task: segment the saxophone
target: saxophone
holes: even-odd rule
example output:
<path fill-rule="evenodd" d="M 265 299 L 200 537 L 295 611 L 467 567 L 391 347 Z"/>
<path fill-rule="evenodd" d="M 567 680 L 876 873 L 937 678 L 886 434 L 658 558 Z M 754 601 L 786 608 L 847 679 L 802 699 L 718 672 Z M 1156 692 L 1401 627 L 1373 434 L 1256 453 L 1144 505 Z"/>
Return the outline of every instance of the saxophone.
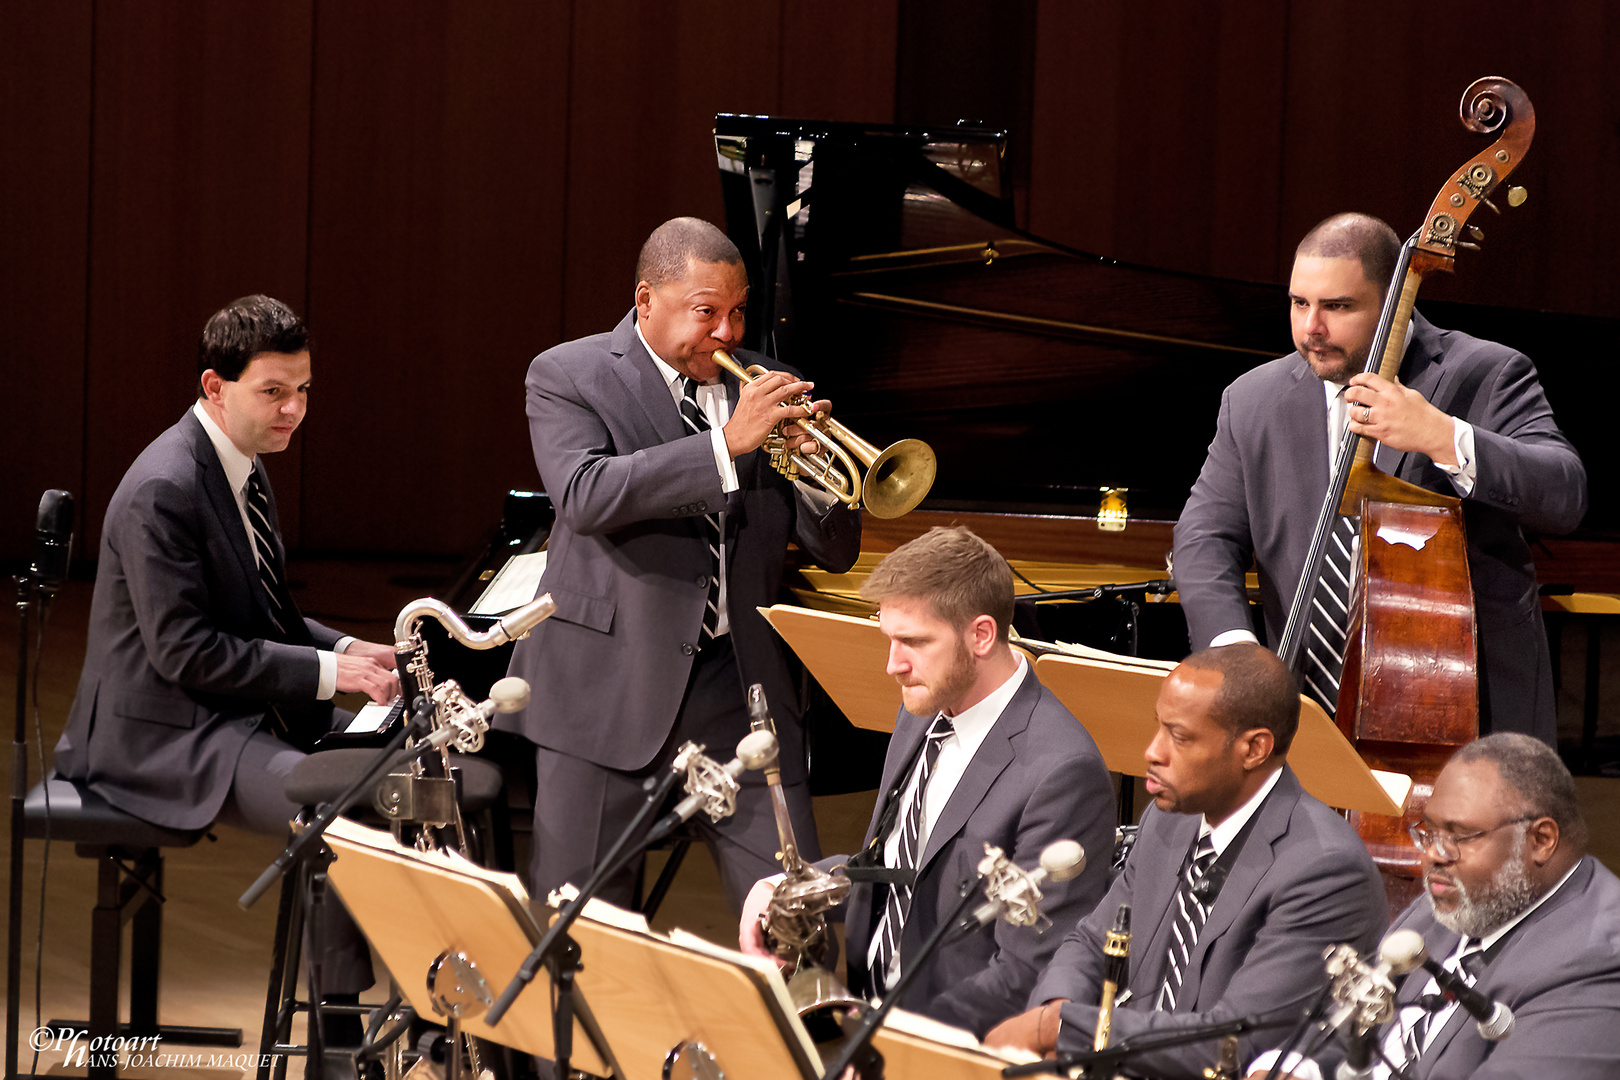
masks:
<path fill-rule="evenodd" d="M 832 1039 L 841 1035 L 837 1024 L 848 1009 L 866 1004 L 851 994 L 828 969 L 833 954 L 833 939 L 827 924 L 826 913 L 846 899 L 852 883 L 842 872 L 828 873 L 804 861 L 798 850 L 777 763 L 773 761 L 764 768 L 781 845 L 779 855 L 786 877 L 777 886 L 761 922 L 767 948 L 779 959 L 791 965 L 787 985 L 791 999 L 815 1039 L 822 1041 L 822 1030 Z M 751 729 L 775 732 L 775 726 L 768 710 L 762 684 L 752 684 L 747 695 Z"/>

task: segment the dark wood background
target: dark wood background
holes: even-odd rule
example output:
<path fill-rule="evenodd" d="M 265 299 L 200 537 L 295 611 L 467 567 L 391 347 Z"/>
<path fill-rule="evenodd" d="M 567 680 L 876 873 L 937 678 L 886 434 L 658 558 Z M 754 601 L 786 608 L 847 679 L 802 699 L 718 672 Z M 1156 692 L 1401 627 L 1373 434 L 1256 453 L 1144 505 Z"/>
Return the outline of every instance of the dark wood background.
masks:
<path fill-rule="evenodd" d="M 193 400 L 195 338 L 208 314 L 242 293 L 268 291 L 306 312 L 315 336 L 315 389 L 303 436 L 270 463 L 290 543 L 307 552 L 460 554 L 497 519 L 503 490 L 536 482 L 522 409 L 522 377 L 531 356 L 558 341 L 608 328 L 629 308 L 634 251 L 650 228 L 674 214 L 721 216 L 711 132 L 716 111 L 933 125 L 967 117 L 1009 128 L 1021 223 L 1039 235 L 1130 262 L 1260 281 L 1285 281 L 1293 243 L 1312 222 L 1338 209 L 1366 209 L 1409 231 L 1449 172 L 1475 151 L 1454 115 L 1463 87 L 1483 74 L 1515 78 L 1538 107 L 1538 138 L 1516 180 L 1531 189 L 1528 205 L 1486 226 L 1488 246 L 1424 296 L 1601 316 L 1620 314 L 1620 282 L 1613 270 L 1620 220 L 1607 204 L 1620 171 L 1620 10 L 1597 0 L 1537 5 L 1393 0 L 1179 0 L 1073 3 L 1062 0 L 411 0 L 10 0 L 0 20 L 0 338 L 8 408 L 0 482 L 0 559 L 26 557 L 39 491 L 64 486 L 80 497 L 79 554 L 93 553 L 105 504 L 130 459 Z M 1613 342 L 1592 341 L 1591 356 L 1537 356 L 1541 366 L 1615 364 Z"/>

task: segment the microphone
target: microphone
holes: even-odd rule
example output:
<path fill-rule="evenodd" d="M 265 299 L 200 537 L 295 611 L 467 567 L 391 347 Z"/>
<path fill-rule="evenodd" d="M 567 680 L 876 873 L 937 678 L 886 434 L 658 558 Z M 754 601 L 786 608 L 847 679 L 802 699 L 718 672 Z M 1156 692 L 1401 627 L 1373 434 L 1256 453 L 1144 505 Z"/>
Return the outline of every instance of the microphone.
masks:
<path fill-rule="evenodd" d="M 1046 846 L 1041 853 L 1038 867 L 1026 872 L 1008 859 L 1001 849 L 986 843 L 986 856 L 978 866 L 979 876 L 984 877 L 987 900 L 957 924 L 961 931 L 968 932 L 987 925 L 999 917 L 1015 926 L 1034 926 L 1043 918 L 1037 906 L 1043 895 L 1039 887 L 1043 881 L 1067 881 L 1079 875 L 1085 867 L 1086 859 L 1083 847 L 1075 840 L 1060 840 Z"/>
<path fill-rule="evenodd" d="M 466 753 L 474 753 L 482 748 L 490 720 L 495 713 L 515 713 L 526 707 L 531 697 L 530 685 L 520 677 L 508 676 L 495 682 L 490 689 L 490 698 L 476 704 L 468 697 L 455 680 L 447 680 L 433 688 L 432 697 L 435 707 L 435 728 L 426 741 L 437 748 L 453 742 L 456 748 Z"/>
<path fill-rule="evenodd" d="M 1390 935 L 1386 941 L 1396 938 L 1406 939 L 1402 947 L 1416 956 L 1416 962 L 1432 975 L 1445 997 L 1455 1001 L 1475 1019 L 1479 1035 L 1488 1041 L 1501 1041 L 1512 1033 L 1515 1021 L 1512 1011 L 1505 1003 L 1493 1001 L 1472 987 L 1464 977 L 1446 970 L 1428 954 L 1420 934 L 1411 930 L 1402 930 Z"/>
<path fill-rule="evenodd" d="M 1330 988 L 1335 1007 L 1323 1023 L 1324 1030 L 1335 1031 L 1350 1025 L 1348 1055 L 1336 1069 L 1335 1080 L 1368 1080 L 1372 1075 L 1375 1053 L 1374 1029 L 1389 1022 L 1394 1016 L 1395 987 L 1390 976 L 1406 974 L 1417 966 L 1418 960 L 1405 933 L 1391 935 L 1380 945 L 1378 966 L 1372 967 L 1361 960 L 1352 946 L 1344 944 L 1329 947 L 1323 954 L 1327 973 L 1333 979 Z M 1421 952 L 1421 936 L 1410 934 Z"/>
<path fill-rule="evenodd" d="M 51 489 L 44 492 L 40 501 L 36 521 L 35 556 L 29 571 L 41 592 L 48 596 L 54 596 L 67 574 L 73 532 L 74 506 L 72 494 L 64 490 Z"/>
<path fill-rule="evenodd" d="M 757 770 L 774 762 L 778 752 L 777 736 L 767 731 L 753 731 L 737 744 L 737 756 L 722 767 L 703 754 L 701 745 L 690 742 L 681 745 L 672 766 L 674 772 L 687 772 L 685 784 L 686 796 L 667 814 L 652 826 L 647 835 L 646 844 L 650 845 L 667 837 L 681 824 L 689 820 L 701 809 L 715 822 L 735 812 L 735 801 L 738 790 L 737 777 L 745 770 Z"/>

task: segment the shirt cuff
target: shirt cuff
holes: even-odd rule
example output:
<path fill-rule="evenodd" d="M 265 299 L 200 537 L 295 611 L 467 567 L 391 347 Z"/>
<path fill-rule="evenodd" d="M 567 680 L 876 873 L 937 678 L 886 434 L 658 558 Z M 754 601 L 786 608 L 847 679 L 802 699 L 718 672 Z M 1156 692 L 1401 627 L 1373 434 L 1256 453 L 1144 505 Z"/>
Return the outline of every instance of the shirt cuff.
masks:
<path fill-rule="evenodd" d="M 335 653 L 346 653 L 349 647 L 356 639 L 352 636 L 342 636 L 335 644 L 332 651 Z"/>
<path fill-rule="evenodd" d="M 1470 423 L 1453 416 L 1453 450 L 1457 465 L 1451 466 L 1436 463 L 1437 467 L 1447 474 L 1458 494 L 1464 497 L 1471 495 L 1477 476 L 1477 460 L 1475 456 L 1474 431 Z"/>
<path fill-rule="evenodd" d="M 1259 644 L 1256 636 L 1251 630 L 1243 629 L 1232 629 L 1216 635 L 1209 644 L 1211 648 L 1240 643 Z"/>
<path fill-rule="evenodd" d="M 317 658 L 319 662 L 319 677 L 316 698 L 320 700 L 329 700 L 335 695 L 337 678 L 336 651 L 317 650 Z"/>
<path fill-rule="evenodd" d="M 723 492 L 728 494 L 740 488 L 734 462 L 729 454 L 725 440 L 723 428 L 710 427 L 711 441 L 716 464 L 722 484 Z"/>
<path fill-rule="evenodd" d="M 1290 1052 L 1283 1068 L 1278 1070 L 1278 1076 L 1283 1077 L 1291 1076 L 1298 1080 L 1323 1080 L 1320 1068 L 1314 1060 L 1304 1057 L 1297 1052 Z M 1251 1075 L 1257 1072 L 1269 1072 L 1279 1056 L 1279 1050 L 1268 1050 L 1258 1056 L 1250 1065 L 1246 1075 Z"/>

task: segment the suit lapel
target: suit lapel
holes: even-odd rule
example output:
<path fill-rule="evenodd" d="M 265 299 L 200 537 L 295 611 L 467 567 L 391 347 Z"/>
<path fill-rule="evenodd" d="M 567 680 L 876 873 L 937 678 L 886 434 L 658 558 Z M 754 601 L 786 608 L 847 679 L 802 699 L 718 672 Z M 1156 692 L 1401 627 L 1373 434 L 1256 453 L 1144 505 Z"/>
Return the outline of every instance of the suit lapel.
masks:
<path fill-rule="evenodd" d="M 618 361 L 613 366 L 614 372 L 626 388 L 630 400 L 635 401 L 644 413 L 659 442 L 671 442 L 683 437 L 688 433 L 669 387 L 649 352 L 642 344 L 635 327 L 635 313 L 633 309 L 610 334 L 610 350 Z M 626 453 L 638 448 L 621 446 L 620 451 Z"/>
<path fill-rule="evenodd" d="M 1025 678 L 976 751 L 931 830 L 918 867 L 919 874 L 923 873 L 944 847 L 960 833 L 971 815 L 981 804 L 992 785 L 1014 758 L 1012 739 L 1027 729 L 1038 695 L 1038 684 L 1032 672 L 1026 671 Z"/>
<path fill-rule="evenodd" d="M 1443 363 L 1436 328 L 1415 311 L 1412 316 L 1413 336 L 1402 364 L 1400 377 L 1404 386 L 1419 393 L 1427 401 L 1434 401 L 1447 370 Z M 1410 452 L 1397 452 L 1380 444 L 1375 452 L 1374 459 L 1379 468 L 1392 476 L 1398 476 L 1413 458 Z"/>
<path fill-rule="evenodd" d="M 1288 392 L 1288 399 L 1272 414 L 1282 429 L 1281 446 L 1305 448 L 1303 463 L 1295 462 L 1301 473 L 1310 478 L 1310 486 L 1301 490 L 1314 512 L 1327 491 L 1329 475 L 1326 398 L 1323 382 L 1314 375 L 1306 362 L 1296 352 L 1293 370 L 1294 385 Z"/>
<path fill-rule="evenodd" d="M 250 546 L 239 508 L 226 476 L 219 455 L 202 424 L 189 411 L 182 421 L 192 456 L 199 466 L 202 486 L 214 515 L 218 534 L 223 536 L 238 562 L 256 604 L 268 622 L 270 615 L 268 596 L 259 584 L 257 562 Z"/>
<path fill-rule="evenodd" d="M 1164 978 L 1172 924 L 1170 913 L 1185 857 L 1200 826 L 1200 816 L 1190 814 L 1165 814 L 1150 806 L 1143 819 L 1143 827 L 1148 828 L 1148 817 L 1153 817 L 1151 829 L 1164 837 L 1160 844 L 1145 848 L 1139 844 L 1137 850 L 1144 858 L 1133 858 L 1132 896 L 1134 912 L 1157 913 L 1158 922 L 1152 927 L 1143 927 L 1147 932 L 1146 947 L 1138 954 L 1134 948 L 1129 981 L 1133 997 L 1143 1007 L 1149 1007 Z"/>
<path fill-rule="evenodd" d="M 1232 864 L 1191 954 L 1178 1003 L 1187 1003 L 1189 1012 L 1208 1006 L 1198 1001 L 1198 990 L 1204 961 L 1214 943 L 1231 927 L 1239 912 L 1245 908 L 1274 861 L 1274 845 L 1286 834 L 1290 818 L 1301 794 L 1301 787 L 1286 764 L 1274 787 L 1257 811 L 1253 827 Z"/>

